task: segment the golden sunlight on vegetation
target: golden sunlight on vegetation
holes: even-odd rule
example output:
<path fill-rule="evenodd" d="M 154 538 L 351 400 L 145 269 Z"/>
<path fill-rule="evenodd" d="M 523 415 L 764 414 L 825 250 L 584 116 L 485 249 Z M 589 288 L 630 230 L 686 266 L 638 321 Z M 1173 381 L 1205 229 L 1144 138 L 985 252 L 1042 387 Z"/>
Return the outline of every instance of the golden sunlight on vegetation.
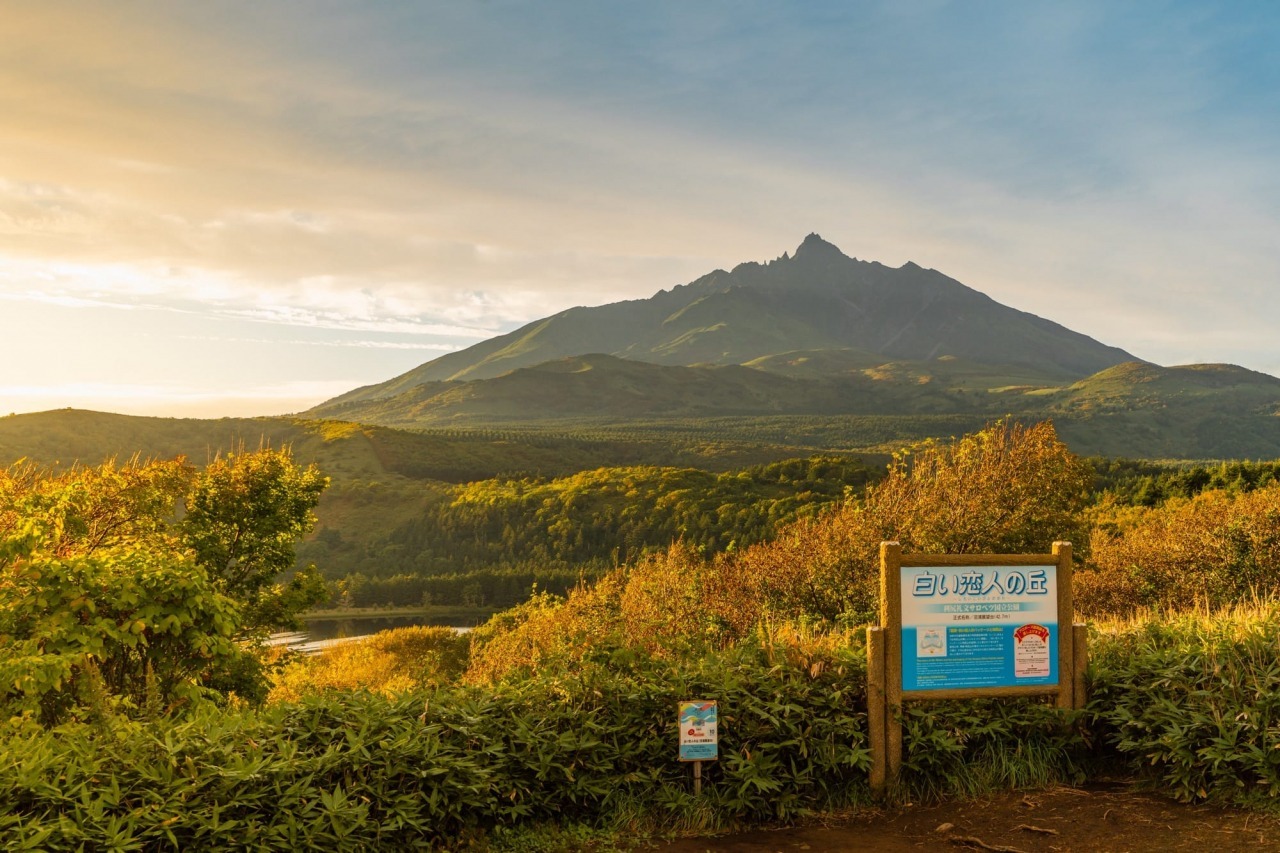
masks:
<path fill-rule="evenodd" d="M 708 559 L 679 545 L 630 567 L 617 570 L 594 587 L 577 589 L 562 603 L 546 595 L 501 617 L 478 634 L 469 680 L 484 681 L 535 668 L 541 659 L 576 659 L 611 634 L 623 645 L 653 654 L 681 655 L 724 646 L 747 635 L 764 619 L 826 619 L 850 626 L 874 620 L 878 593 L 879 541 L 896 538 L 909 550 L 967 552 L 1047 552 L 1054 540 L 1078 530 L 1092 476 L 1091 469 L 1067 450 L 1047 423 L 1027 427 L 1002 422 L 950 445 L 929 444 L 897 458 L 886 479 L 868 489 L 865 498 L 816 517 L 801 519 L 784 528 L 775 541 Z"/>
<path fill-rule="evenodd" d="M 508 850 L 551 849 L 525 843 L 549 826 L 566 824 L 632 833 L 781 821 L 870 802 L 865 624 L 877 618 L 878 542 L 892 538 L 911 551 L 1046 553 L 1057 538 L 1075 540 L 1077 613 L 1091 621 L 1088 707 L 1064 714 L 1038 700 L 981 700 L 905 705 L 903 798 L 945 797 L 1107 778 L 1131 778 L 1183 799 L 1275 811 L 1280 793 L 1274 734 L 1280 726 L 1280 603 L 1280 485 L 1272 462 L 1124 477 L 1097 498 L 1093 479 L 1138 471 L 1134 463 L 1089 464 L 1068 452 L 1050 424 L 997 423 L 949 444 L 929 443 L 896 458 L 884 479 L 822 511 L 781 523 L 775 538 L 718 553 L 683 541 L 619 566 L 562 597 L 541 591 L 467 635 L 445 628 L 399 628 L 302 658 L 260 648 L 262 613 L 288 614 L 307 588 L 243 583 L 244 569 L 281 561 L 306 526 L 320 475 L 268 450 L 195 471 L 179 463 L 78 468 L 60 476 L 17 464 L 0 474 L 0 701 L 10 720 L 0 754 L 0 828 L 31 848 L 253 846 L 257 849 L 386 849 L 506 840 Z M 717 699 L 725 715 L 720 754 L 700 798 L 689 793 L 687 769 L 673 760 L 673 704 L 692 695 Z M 204 512 L 174 513 L 178 501 Z"/>
<path fill-rule="evenodd" d="M 314 656 L 293 656 L 273 679 L 268 701 L 296 701 L 308 694 L 329 691 L 365 690 L 390 695 L 439 686 L 453 681 L 465 667 L 469 640 L 450 628 L 417 626 L 383 631 L 369 637 L 331 647 Z"/>
<path fill-rule="evenodd" d="M 1125 514 L 1122 527 L 1095 528 L 1090 541 L 1090 564 L 1077 575 L 1077 605 L 1089 613 L 1126 613 L 1138 607 L 1186 608 L 1201 607 L 1222 608 L 1259 597 L 1270 598 L 1280 592 L 1280 484 L 1233 496 L 1225 491 L 1207 491 L 1189 500 L 1172 501 L 1162 506 Z"/>

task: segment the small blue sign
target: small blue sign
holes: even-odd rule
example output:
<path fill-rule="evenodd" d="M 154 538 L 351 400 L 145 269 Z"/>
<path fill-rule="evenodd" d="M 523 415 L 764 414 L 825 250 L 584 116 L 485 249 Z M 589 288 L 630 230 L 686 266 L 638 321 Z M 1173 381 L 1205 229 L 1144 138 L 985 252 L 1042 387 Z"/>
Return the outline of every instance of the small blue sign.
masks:
<path fill-rule="evenodd" d="M 678 703 L 678 721 L 680 729 L 679 756 L 680 761 L 718 760 L 718 706 L 715 700 L 691 700 Z"/>

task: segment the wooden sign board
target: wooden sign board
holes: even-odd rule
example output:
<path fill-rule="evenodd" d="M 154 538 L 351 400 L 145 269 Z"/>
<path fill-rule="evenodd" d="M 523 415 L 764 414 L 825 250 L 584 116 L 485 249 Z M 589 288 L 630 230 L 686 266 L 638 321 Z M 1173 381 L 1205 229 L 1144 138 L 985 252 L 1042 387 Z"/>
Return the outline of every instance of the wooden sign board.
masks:
<path fill-rule="evenodd" d="M 1073 622 L 1071 544 L 1057 541 L 1050 554 L 904 555 L 896 541 L 881 544 L 881 626 L 868 629 L 868 700 L 873 757 L 872 788 L 882 791 L 887 778 L 896 778 L 901 762 L 902 738 L 900 712 L 903 701 L 986 697 L 1052 695 L 1063 709 L 1083 707 L 1084 629 Z"/>

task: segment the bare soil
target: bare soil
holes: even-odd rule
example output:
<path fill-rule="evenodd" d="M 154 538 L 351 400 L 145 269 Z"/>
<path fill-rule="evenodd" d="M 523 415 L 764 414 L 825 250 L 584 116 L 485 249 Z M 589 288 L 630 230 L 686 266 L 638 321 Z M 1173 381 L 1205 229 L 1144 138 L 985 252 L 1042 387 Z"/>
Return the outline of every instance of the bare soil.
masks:
<path fill-rule="evenodd" d="M 921 851 L 968 851 L 1116 853 L 1154 851 L 1203 851 L 1219 853 L 1238 851 L 1280 851 L 1280 820 L 1257 813 L 1178 803 L 1119 784 L 1076 788 L 1058 787 L 1036 792 L 1011 792 L 981 799 L 924 806 L 909 805 L 886 811 L 864 811 L 829 823 L 668 842 L 657 846 L 662 853 L 783 853 L 837 851 L 866 851 L 870 853 L 917 853 Z"/>

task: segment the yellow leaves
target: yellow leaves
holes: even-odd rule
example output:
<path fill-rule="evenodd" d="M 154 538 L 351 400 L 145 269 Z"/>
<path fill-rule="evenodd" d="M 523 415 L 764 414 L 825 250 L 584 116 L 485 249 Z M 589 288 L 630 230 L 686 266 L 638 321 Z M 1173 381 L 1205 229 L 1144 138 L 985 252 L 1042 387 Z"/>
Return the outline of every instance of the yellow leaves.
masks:
<path fill-rule="evenodd" d="M 1090 570 L 1077 574 L 1076 605 L 1086 613 L 1123 613 L 1146 607 L 1185 609 L 1206 605 L 1214 609 L 1258 596 L 1270 596 L 1280 592 L 1280 483 L 1235 496 L 1219 490 L 1205 492 L 1189 500 L 1170 501 L 1158 507 L 1116 517 L 1100 514 L 1091 544 Z"/>
<path fill-rule="evenodd" d="M 421 626 L 384 631 L 369 637 L 325 649 L 320 654 L 293 660 L 277 674 L 269 699 L 273 701 L 293 701 L 308 693 L 327 690 L 354 690 L 363 689 L 390 695 L 442 684 L 453 680 L 466 664 L 468 640 L 448 628 Z"/>

